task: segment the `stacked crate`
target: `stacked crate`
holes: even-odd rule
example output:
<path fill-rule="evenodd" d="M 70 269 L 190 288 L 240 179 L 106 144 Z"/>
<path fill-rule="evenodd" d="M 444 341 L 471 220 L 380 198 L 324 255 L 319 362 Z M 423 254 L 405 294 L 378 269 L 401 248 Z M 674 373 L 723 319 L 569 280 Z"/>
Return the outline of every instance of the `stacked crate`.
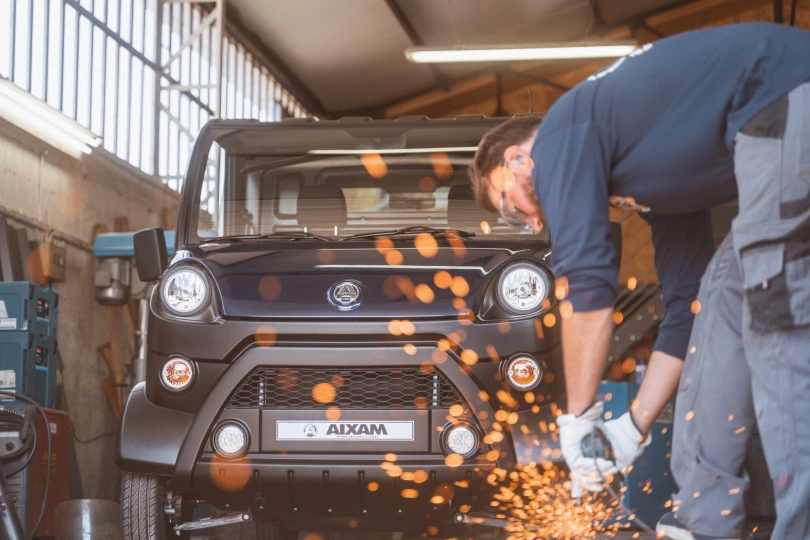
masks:
<path fill-rule="evenodd" d="M 56 351 L 58 335 L 58 295 L 53 291 L 30 282 L 0 282 L 0 390 L 12 391 L 28 396 L 44 407 L 55 408 L 57 373 Z M 9 398 L 1 397 L 4 401 Z"/>

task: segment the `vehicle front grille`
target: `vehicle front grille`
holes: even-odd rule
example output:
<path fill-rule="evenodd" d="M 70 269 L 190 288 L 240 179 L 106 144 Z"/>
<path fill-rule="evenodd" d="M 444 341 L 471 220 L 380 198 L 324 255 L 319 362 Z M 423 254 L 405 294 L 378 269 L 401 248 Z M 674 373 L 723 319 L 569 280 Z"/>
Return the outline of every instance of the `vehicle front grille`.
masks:
<path fill-rule="evenodd" d="M 227 408 L 320 409 L 335 407 L 342 409 L 407 409 L 448 408 L 455 404 L 463 404 L 457 391 L 441 373 L 435 370 L 427 372 L 418 367 L 388 368 L 332 368 L 262 367 L 256 369 L 245 378 L 231 398 Z"/>

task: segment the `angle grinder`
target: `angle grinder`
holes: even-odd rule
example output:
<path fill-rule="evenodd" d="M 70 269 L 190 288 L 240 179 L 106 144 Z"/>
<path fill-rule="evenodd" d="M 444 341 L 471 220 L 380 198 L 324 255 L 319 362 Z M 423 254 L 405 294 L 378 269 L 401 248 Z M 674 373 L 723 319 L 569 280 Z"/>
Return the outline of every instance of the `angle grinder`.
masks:
<path fill-rule="evenodd" d="M 593 431 L 582 439 L 580 448 L 584 457 L 594 459 L 602 459 L 616 463 L 615 453 L 611 444 L 603 430 L 596 427 Z M 624 476 L 620 471 L 613 475 L 612 481 L 608 484 L 607 479 L 603 479 L 608 489 L 608 491 L 613 497 L 618 499 L 624 478 Z M 581 497 L 577 497 L 578 503 Z"/>

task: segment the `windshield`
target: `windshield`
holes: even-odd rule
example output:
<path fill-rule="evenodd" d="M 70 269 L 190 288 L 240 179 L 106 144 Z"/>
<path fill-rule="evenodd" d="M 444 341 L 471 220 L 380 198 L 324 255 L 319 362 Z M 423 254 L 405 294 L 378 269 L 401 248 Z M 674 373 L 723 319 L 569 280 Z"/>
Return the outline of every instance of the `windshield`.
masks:
<path fill-rule="evenodd" d="M 229 151 L 215 143 L 211 150 L 212 164 L 207 170 L 211 177 L 203 181 L 192 213 L 191 240 L 202 241 L 227 236 L 272 235 L 283 237 L 284 233 L 307 233 L 341 240 L 352 236 L 419 226 L 470 232 L 478 236 L 532 234 L 517 231 L 507 226 L 499 216 L 480 209 L 475 203 L 468 174 L 475 148 L 452 148 L 412 149 L 399 153 L 320 151 L 285 155 Z M 531 240 L 542 240 L 537 235 Z"/>

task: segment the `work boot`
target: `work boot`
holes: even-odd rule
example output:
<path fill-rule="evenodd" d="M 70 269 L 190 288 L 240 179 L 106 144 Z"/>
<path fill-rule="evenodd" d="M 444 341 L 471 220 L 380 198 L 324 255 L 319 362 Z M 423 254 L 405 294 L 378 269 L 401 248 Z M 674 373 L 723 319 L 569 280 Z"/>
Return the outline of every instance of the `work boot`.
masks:
<path fill-rule="evenodd" d="M 675 513 L 670 513 L 663 516 L 658 522 L 656 528 L 656 533 L 666 535 L 662 538 L 673 540 L 740 540 L 740 538 L 719 538 L 715 536 L 711 536 L 695 533 L 691 531 L 677 519 Z"/>

